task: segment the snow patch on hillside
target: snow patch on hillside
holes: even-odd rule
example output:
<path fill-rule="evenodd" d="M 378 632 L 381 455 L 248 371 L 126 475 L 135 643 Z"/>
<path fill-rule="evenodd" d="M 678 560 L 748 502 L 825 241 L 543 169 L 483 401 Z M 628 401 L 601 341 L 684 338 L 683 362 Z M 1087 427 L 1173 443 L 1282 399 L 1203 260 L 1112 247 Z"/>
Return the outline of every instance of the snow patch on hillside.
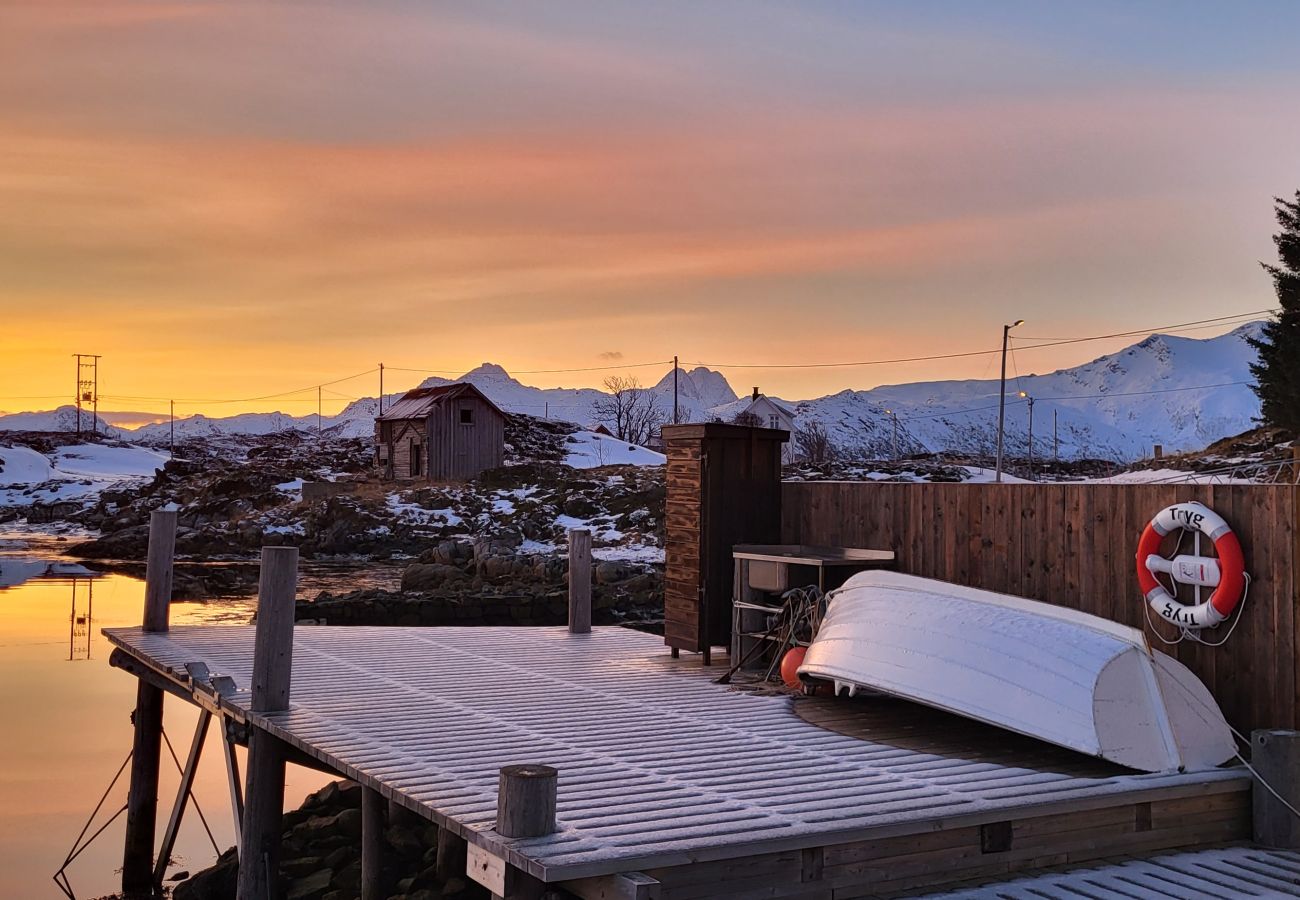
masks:
<path fill-rule="evenodd" d="M 569 436 L 567 440 L 567 452 L 565 463 L 574 468 L 584 469 L 610 465 L 633 465 L 652 466 L 663 465 L 666 460 L 664 454 L 599 433 L 579 431 Z"/>
<path fill-rule="evenodd" d="M 47 503 L 68 501 L 91 502 L 105 489 L 146 480 L 166 463 L 168 456 L 144 447 L 124 445 L 78 444 L 57 447 L 48 456 L 26 447 L 0 447 L 0 507 L 28 507 L 35 503 Z"/>

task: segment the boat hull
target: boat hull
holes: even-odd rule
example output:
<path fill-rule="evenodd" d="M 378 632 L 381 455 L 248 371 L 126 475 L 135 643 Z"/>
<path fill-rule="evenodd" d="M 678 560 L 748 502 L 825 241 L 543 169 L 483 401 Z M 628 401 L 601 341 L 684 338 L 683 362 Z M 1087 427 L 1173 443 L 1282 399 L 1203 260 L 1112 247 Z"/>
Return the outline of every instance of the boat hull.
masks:
<path fill-rule="evenodd" d="M 1152 650 L 1141 631 L 1108 620 L 1053 605 L 891 572 L 875 571 L 857 574 L 833 595 L 825 619 L 800 668 L 799 675 L 835 682 L 837 692 L 879 691 L 935 707 L 1143 771 L 1158 772 L 1214 767 L 1236 755 L 1232 734 L 1211 694 L 1191 671 L 1167 655 Z"/>

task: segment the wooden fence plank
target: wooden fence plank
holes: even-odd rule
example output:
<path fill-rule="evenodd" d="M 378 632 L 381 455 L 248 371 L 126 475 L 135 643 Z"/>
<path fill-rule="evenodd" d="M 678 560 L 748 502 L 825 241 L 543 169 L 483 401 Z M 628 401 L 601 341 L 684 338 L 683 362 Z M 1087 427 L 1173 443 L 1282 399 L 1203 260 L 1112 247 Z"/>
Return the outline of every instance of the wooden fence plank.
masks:
<path fill-rule="evenodd" d="M 1057 603 L 1147 629 L 1153 644 L 1188 665 L 1214 692 L 1231 724 L 1244 731 L 1256 727 L 1294 727 L 1299 720 L 1300 667 L 1295 662 L 1300 640 L 1300 579 L 1292 569 L 1300 555 L 1300 488 L 1291 485 L 1093 484 L 790 483 L 785 484 L 783 541 L 895 550 L 900 571 Z M 1213 648 L 1187 641 L 1175 648 L 1162 645 L 1147 625 L 1135 573 L 1135 543 L 1149 519 L 1162 508 L 1180 500 L 1199 500 L 1224 515 L 1242 539 L 1253 581 L 1244 619 L 1225 646 Z M 1159 622 L 1154 630 L 1167 637 L 1177 636 L 1175 630 Z M 1191 552 L 1191 537 L 1184 542 L 1183 552 Z"/>

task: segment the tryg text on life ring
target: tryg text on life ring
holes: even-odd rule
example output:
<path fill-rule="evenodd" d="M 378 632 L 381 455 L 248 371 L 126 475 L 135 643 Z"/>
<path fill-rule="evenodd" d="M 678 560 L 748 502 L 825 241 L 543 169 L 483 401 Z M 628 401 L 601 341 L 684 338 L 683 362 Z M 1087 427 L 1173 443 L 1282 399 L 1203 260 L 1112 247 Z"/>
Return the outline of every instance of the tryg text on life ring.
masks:
<path fill-rule="evenodd" d="M 1244 557 L 1239 541 L 1223 518 L 1198 501 L 1173 504 L 1160 511 L 1145 528 L 1138 545 L 1136 557 L 1138 579 L 1145 598 L 1155 612 L 1167 621 L 1185 628 L 1197 629 L 1216 626 L 1228 618 L 1241 600 L 1245 584 Z M 1199 531 L 1214 542 L 1217 558 L 1189 555 L 1179 555 L 1169 560 L 1159 554 L 1162 538 L 1176 529 Z M 1216 588 L 1208 600 L 1196 605 L 1183 605 L 1156 578 L 1156 572 L 1169 574 L 1175 582 Z"/>

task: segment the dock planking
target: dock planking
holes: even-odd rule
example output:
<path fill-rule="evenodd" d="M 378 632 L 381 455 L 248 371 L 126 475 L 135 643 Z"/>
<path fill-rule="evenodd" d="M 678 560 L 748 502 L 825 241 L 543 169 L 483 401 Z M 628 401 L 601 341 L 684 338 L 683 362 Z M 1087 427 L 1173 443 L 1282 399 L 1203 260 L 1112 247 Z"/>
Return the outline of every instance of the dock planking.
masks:
<path fill-rule="evenodd" d="M 964 759 L 915 739 L 915 730 L 883 720 L 877 730 L 844 735 L 797 716 L 792 698 L 742 692 L 712 683 L 713 674 L 690 661 L 670 659 L 657 636 L 616 628 L 597 628 L 589 635 L 570 635 L 565 628 L 414 628 L 306 627 L 294 633 L 292 702 L 288 712 L 253 713 L 246 689 L 222 700 L 230 712 L 537 878 L 552 882 L 644 871 L 684 887 L 668 896 L 688 896 L 686 870 L 704 878 L 708 868 L 743 858 L 778 867 L 791 853 L 966 829 L 978 833 L 983 825 L 1201 797 L 1222 804 L 1232 822 L 1214 833 L 1241 838 L 1240 812 L 1250 783 L 1244 771 L 1231 769 L 1167 775 L 1132 774 L 1080 757 L 1069 771 L 1001 753 L 990 741 Z M 145 667 L 184 688 L 185 663 L 201 661 L 245 687 L 252 681 L 252 627 L 177 627 L 164 634 L 122 628 L 105 631 L 112 643 Z M 541 838 L 507 840 L 494 832 L 498 768 L 515 763 L 542 763 L 559 769 L 558 833 Z M 820 856 L 798 859 L 802 877 L 821 872 Z M 855 871 L 828 869 L 844 885 L 855 883 Z"/>

